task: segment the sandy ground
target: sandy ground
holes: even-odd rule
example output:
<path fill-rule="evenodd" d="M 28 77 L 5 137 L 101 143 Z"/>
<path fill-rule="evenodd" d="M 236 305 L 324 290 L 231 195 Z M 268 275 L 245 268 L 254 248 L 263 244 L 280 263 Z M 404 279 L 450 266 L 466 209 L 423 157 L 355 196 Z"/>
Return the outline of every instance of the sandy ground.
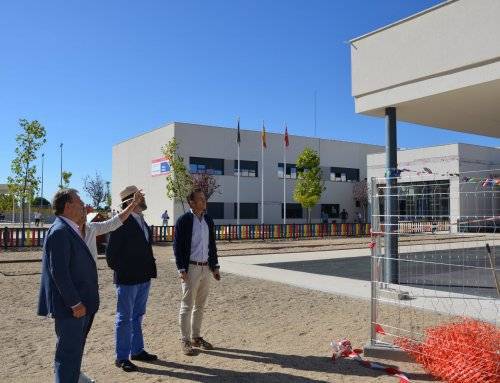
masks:
<path fill-rule="evenodd" d="M 155 247 L 159 276 L 153 282 L 144 323 L 144 331 L 147 350 L 159 355 L 160 360 L 154 364 L 139 363 L 141 372 L 127 374 L 114 366 L 114 343 L 113 328 L 115 309 L 115 296 L 111 273 L 103 260 L 98 260 L 101 294 L 101 305 L 88 340 L 82 369 L 99 382 L 308 382 L 397 382 L 397 378 L 363 367 L 352 361 L 341 360 L 334 364 L 330 360 L 331 353 L 329 344 L 332 339 L 349 338 L 355 347 L 362 347 L 368 338 L 369 302 L 279 284 L 222 273 L 222 282 L 213 281 L 204 322 L 204 336 L 217 347 L 212 351 L 201 351 L 198 355 L 191 357 L 181 355 L 177 319 L 179 304 L 180 288 L 169 247 Z M 40 262 L 23 263 L 0 263 L 0 342 L 0 382 L 52 382 L 52 361 L 55 343 L 53 321 L 35 316 L 39 280 Z M 415 364 L 385 361 L 400 368 L 407 373 L 412 382 L 427 382 L 432 380 Z M 40 255 L 31 251 L 29 257 Z M 21 258 L 28 255 L 17 253 Z M 391 316 L 391 307 L 386 313 Z"/>

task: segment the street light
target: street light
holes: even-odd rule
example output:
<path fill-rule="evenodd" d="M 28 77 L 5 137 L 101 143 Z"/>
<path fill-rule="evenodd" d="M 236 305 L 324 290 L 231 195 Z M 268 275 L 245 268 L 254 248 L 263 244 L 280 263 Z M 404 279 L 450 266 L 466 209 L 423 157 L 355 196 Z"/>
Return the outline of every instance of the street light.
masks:
<path fill-rule="evenodd" d="M 63 159 L 63 143 L 60 143 L 60 188 L 63 188 L 63 167 L 62 163 Z"/>

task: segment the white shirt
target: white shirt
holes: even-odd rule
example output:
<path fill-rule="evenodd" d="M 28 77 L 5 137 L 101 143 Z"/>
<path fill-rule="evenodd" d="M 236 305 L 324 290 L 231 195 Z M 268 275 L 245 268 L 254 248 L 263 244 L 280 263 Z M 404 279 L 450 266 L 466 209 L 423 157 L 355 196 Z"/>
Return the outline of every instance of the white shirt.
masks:
<path fill-rule="evenodd" d="M 149 231 L 142 215 L 134 212 L 131 213 L 131 214 L 135 219 L 139 225 L 142 229 L 145 235 L 147 241 L 149 241 Z"/>
<path fill-rule="evenodd" d="M 88 247 L 95 261 L 97 261 L 98 251 L 97 253 L 96 237 L 113 231 L 120 227 L 123 223 L 118 215 L 108 220 L 101 222 L 94 222 L 86 223 L 85 228 L 85 236 L 84 240 Z"/>
<path fill-rule="evenodd" d="M 60 218 L 70 226 L 76 233 L 80 238 L 82 237 L 78 224 L 75 223 L 75 222 L 68 218 L 59 215 L 59 219 Z"/>
<path fill-rule="evenodd" d="M 191 243 L 191 247 L 190 260 L 197 262 L 207 262 L 208 260 L 209 232 L 208 225 L 204 218 L 204 215 L 202 215 L 201 219 L 195 214 L 191 210 L 193 217 L 192 236 Z"/>

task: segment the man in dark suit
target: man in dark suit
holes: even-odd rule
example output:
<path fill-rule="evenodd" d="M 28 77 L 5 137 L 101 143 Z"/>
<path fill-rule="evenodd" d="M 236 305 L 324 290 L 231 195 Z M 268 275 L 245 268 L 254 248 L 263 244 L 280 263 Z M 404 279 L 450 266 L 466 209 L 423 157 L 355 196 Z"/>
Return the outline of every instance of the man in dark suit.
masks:
<path fill-rule="evenodd" d="M 151 278 L 156 278 L 157 274 L 155 260 L 152 249 L 152 234 L 141 213 L 147 208 L 143 195 L 139 203 L 120 228 L 111 233 L 106 253 L 107 262 L 110 268 L 114 270 L 114 281 L 117 293 L 117 310 L 115 324 L 115 348 L 116 356 L 115 365 L 127 372 L 137 371 L 138 367 L 130 360 L 149 361 L 155 361 L 158 357 L 145 351 L 142 330 L 142 320 L 146 310 L 146 305 L 149 293 Z M 139 189 L 135 186 L 129 186 L 120 192 L 123 209 L 132 202 L 134 195 Z"/>
<path fill-rule="evenodd" d="M 208 297 L 211 274 L 216 280 L 220 280 L 219 268 L 215 238 L 215 227 L 212 218 L 205 214 L 206 208 L 206 199 L 202 190 L 194 190 L 188 197 L 188 202 L 191 208 L 190 212 L 184 214 L 176 222 L 174 233 L 174 241 L 173 245 L 175 258 L 182 287 L 182 295 L 179 319 L 181 331 L 181 347 L 184 355 L 194 355 L 193 346 L 205 349 L 213 349 L 213 345 L 201 337 L 201 326 L 204 308 Z"/>
<path fill-rule="evenodd" d="M 99 306 L 98 281 L 96 264 L 86 244 L 82 239 L 77 223 L 83 213 L 83 204 L 75 189 L 61 189 L 55 194 L 52 204 L 56 218 L 54 224 L 50 227 L 45 240 L 43 251 L 41 282 L 38 307 L 38 315 L 45 316 L 52 316 L 55 320 L 55 330 L 57 338 L 54 367 L 56 383 L 75 383 L 79 381 L 81 364 L 86 336 L 90 320 L 97 311 Z"/>

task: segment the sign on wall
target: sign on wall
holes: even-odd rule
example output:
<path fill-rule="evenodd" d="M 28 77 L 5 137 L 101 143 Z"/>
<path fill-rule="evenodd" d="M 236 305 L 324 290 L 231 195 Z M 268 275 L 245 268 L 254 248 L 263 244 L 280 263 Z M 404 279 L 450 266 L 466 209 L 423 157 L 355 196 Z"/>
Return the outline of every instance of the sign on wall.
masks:
<path fill-rule="evenodd" d="M 153 159 L 151 162 L 151 174 L 152 176 L 156 176 L 167 175 L 170 171 L 170 166 L 168 161 L 166 158 L 162 157 L 163 158 Z"/>

